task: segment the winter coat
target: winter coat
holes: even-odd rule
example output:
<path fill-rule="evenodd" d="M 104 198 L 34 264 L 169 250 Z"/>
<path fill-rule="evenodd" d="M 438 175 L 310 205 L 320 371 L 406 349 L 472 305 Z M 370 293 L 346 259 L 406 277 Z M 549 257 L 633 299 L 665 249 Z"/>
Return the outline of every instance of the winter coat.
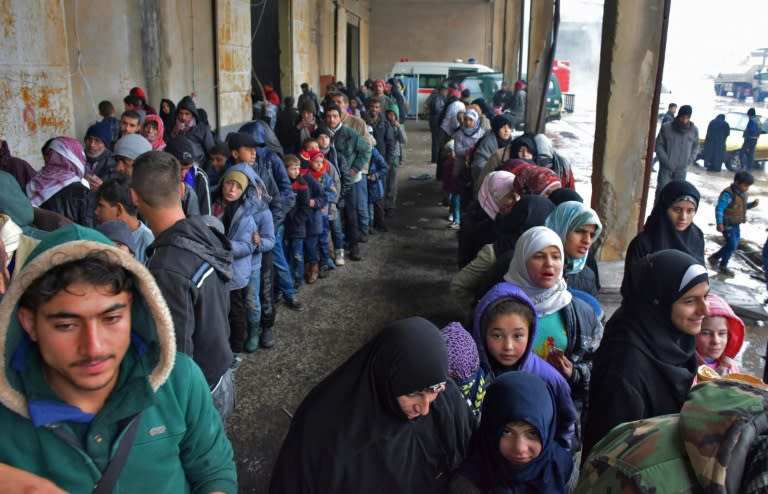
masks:
<path fill-rule="evenodd" d="M 339 208 L 344 207 L 346 199 L 351 191 L 352 183 L 348 164 L 345 158 L 340 154 L 338 152 L 333 144 L 331 144 L 328 149 L 324 151 L 326 158 L 338 172 L 339 178 L 338 198 L 337 205 Z"/>
<path fill-rule="evenodd" d="M 727 138 L 730 134 L 730 127 L 725 119 L 725 115 L 720 114 L 708 124 L 702 155 L 707 166 L 715 169 L 720 170 L 725 160 L 726 142 Z"/>
<path fill-rule="evenodd" d="M 394 130 L 385 117 L 383 113 L 381 113 L 377 121 L 369 123 L 373 130 L 373 136 L 376 141 L 375 147 L 384 158 L 387 165 L 393 165 L 395 161 L 395 153 L 397 142 Z"/>
<path fill-rule="evenodd" d="M 430 128 L 433 132 L 439 129 L 441 121 L 440 122 L 440 117 L 443 112 L 446 102 L 446 98 L 436 91 L 430 97 L 428 101 L 429 115 L 429 124 Z"/>
<path fill-rule="evenodd" d="M 227 286 L 233 275 L 231 245 L 226 236 L 207 226 L 201 216 L 193 216 L 177 222 L 171 227 L 158 235 L 147 250 L 147 267 L 156 279 L 162 294 L 168 304 L 174 324 L 177 349 L 193 358 L 203 371 L 209 386 L 214 387 L 232 363 L 233 359 L 229 344 L 229 293 Z"/>
<path fill-rule="evenodd" d="M 756 203 L 748 201 L 748 193 L 737 190 L 733 183 L 720 193 L 715 209 L 716 221 L 717 225 L 724 225 L 725 229 L 727 230 L 735 226 L 746 222 L 746 211 L 755 207 Z"/>
<path fill-rule="evenodd" d="M 260 144 L 264 144 L 264 148 L 260 147 L 256 149 L 259 151 L 266 148 L 275 153 L 282 159 L 284 158 L 284 152 L 279 140 L 268 123 L 261 120 L 254 120 L 241 126 L 238 132 L 244 132 L 249 134 Z"/>
<path fill-rule="evenodd" d="M 387 163 L 379 152 L 377 148 L 374 147 L 368 173 L 368 203 L 372 204 L 384 198 L 384 182 L 386 178 L 388 168 Z"/>
<path fill-rule="evenodd" d="M 89 200 L 90 190 L 80 182 L 74 182 L 61 189 L 39 206 L 40 208 L 55 212 L 79 224 L 88 226 L 93 224 L 93 219 L 89 212 Z"/>
<path fill-rule="evenodd" d="M 312 235 L 321 235 L 323 230 L 322 209 L 326 203 L 325 194 L 322 187 L 309 173 L 300 176 L 291 182 L 296 199 L 294 207 L 287 213 L 285 223 L 285 238 L 305 238 Z M 314 199 L 315 203 L 313 208 L 309 204 L 310 199 Z"/>
<path fill-rule="evenodd" d="M 473 181 L 476 181 L 488 160 L 495 152 L 499 150 L 497 137 L 494 132 L 487 132 L 484 136 L 476 145 L 472 156 L 471 169 Z"/>
<path fill-rule="evenodd" d="M 578 414 L 572 399 L 570 386 L 563 376 L 549 364 L 533 353 L 533 343 L 536 338 L 537 326 L 534 320 L 534 326 L 529 329 L 528 344 L 523 355 L 512 368 L 504 368 L 494 362 L 488 352 L 485 335 L 482 328 L 484 315 L 487 310 L 502 299 L 513 298 L 529 305 L 531 312 L 535 315 L 536 311 L 527 296 L 516 286 L 510 283 L 504 282 L 497 284 L 481 299 L 476 308 L 474 316 L 473 335 L 477 346 L 481 364 L 484 368 L 493 370 L 493 376 L 504 372 L 514 370 L 527 372 L 538 376 L 548 384 L 555 398 L 557 411 L 557 441 L 565 447 L 569 447 L 574 434 L 576 424 L 578 420 Z"/>
<path fill-rule="evenodd" d="M 197 214 L 204 215 L 210 214 L 211 210 L 211 196 L 209 186 L 209 180 L 207 174 L 201 167 L 194 164 L 187 173 L 187 177 L 191 173 L 193 174 L 190 180 L 195 185 L 191 185 L 185 180 L 185 185 L 192 189 L 197 203 Z M 184 211 L 188 211 L 186 207 Z M 190 211 L 194 211 L 194 209 L 190 209 Z"/>
<path fill-rule="evenodd" d="M 356 183 L 362 178 L 362 174 L 367 173 L 368 165 L 371 155 L 371 147 L 365 140 L 362 135 L 354 131 L 353 129 L 342 123 L 340 127 L 335 132 L 332 141 L 339 154 L 343 155 L 350 168 L 350 174 L 354 169 L 356 173 L 352 175 L 352 183 Z"/>
<path fill-rule="evenodd" d="M 185 96 L 179 102 L 175 111 L 182 109 L 188 110 L 195 117 L 196 125 L 186 130 L 182 133 L 192 142 L 195 150 L 194 157 L 194 161 L 203 167 L 207 162 L 207 158 L 208 154 L 215 145 L 215 143 L 211 129 L 207 123 L 202 122 L 196 105 L 193 99 L 189 96 Z"/>
<path fill-rule="evenodd" d="M 756 494 L 768 491 L 768 477 L 764 474 L 768 468 L 768 391 L 742 382 L 722 380 L 714 380 L 697 385 L 691 390 L 679 414 L 667 415 L 624 423 L 615 427 L 595 447 L 584 463 L 575 493 L 612 492 L 653 492 L 659 494 L 694 492 Z"/>
<path fill-rule="evenodd" d="M 676 129 L 676 119 L 672 122 L 662 125 L 656 140 L 655 149 L 656 154 L 659 159 L 660 167 L 668 169 L 672 171 L 682 171 L 686 170 L 688 166 L 694 163 L 699 151 L 699 133 L 697 127 L 691 122 L 689 128 L 682 131 Z"/>
<path fill-rule="evenodd" d="M 299 112 L 294 106 L 283 110 L 278 114 L 275 129 L 275 133 L 285 153 L 294 154 L 298 153 L 298 141 L 296 129 L 296 123 L 301 117 Z"/>
<path fill-rule="evenodd" d="M 254 166 L 255 170 L 258 175 L 268 186 L 268 191 L 274 204 L 270 203 L 270 208 L 273 213 L 273 217 L 276 227 L 280 225 L 284 222 L 286 211 L 292 207 L 292 202 L 291 185 L 282 157 L 277 153 L 266 147 L 257 149 L 257 160 Z M 276 190 L 268 183 L 273 180 Z"/>
<path fill-rule="evenodd" d="M 263 253 L 272 251 L 275 244 L 275 226 L 272 213 L 270 209 L 271 198 L 267 192 L 263 181 L 252 168 L 244 164 L 238 164 L 233 167 L 233 170 L 240 171 L 246 175 L 249 179 L 253 188 L 249 188 L 245 193 L 256 205 L 253 213 L 256 226 L 256 230 L 259 234 L 260 240 L 253 253 L 251 263 L 252 269 L 261 268 Z"/>
<path fill-rule="evenodd" d="M 20 276 L 16 277 L 0 306 L 0 334 L 5 350 L 4 366 L 0 372 L 0 426 L 4 447 L 0 449 L 0 462 L 46 478 L 67 492 L 92 492 L 122 439 L 123 419 L 140 412 L 136 436 L 123 470 L 112 492 L 238 492 L 232 449 L 211 399 L 208 386 L 198 366 L 187 356 L 176 352 L 173 322 L 155 281 L 149 272 L 131 256 L 111 246 L 111 242 L 95 231 L 72 225 L 52 233 L 32 253 Z M 58 398 L 44 380 L 38 346 L 28 338 L 18 322 L 15 312 L 19 298 L 32 282 L 56 265 L 85 257 L 95 249 L 103 250 L 134 275 L 137 284 L 133 294 L 131 344 L 121 364 L 118 381 L 110 397 L 93 418 Z"/>

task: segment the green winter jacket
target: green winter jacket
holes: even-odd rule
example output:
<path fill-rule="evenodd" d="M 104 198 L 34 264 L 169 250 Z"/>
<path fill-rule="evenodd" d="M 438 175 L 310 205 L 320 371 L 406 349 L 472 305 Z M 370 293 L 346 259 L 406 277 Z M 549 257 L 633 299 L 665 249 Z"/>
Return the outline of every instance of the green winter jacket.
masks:
<path fill-rule="evenodd" d="M 97 232 L 77 225 L 69 225 L 47 235 L 30 256 L 22 271 L 16 275 L 0 305 L 0 347 L 5 364 L 0 373 L 0 462 L 44 477 L 70 493 L 90 493 L 97 483 L 122 438 L 121 420 L 141 412 L 135 440 L 122 473 L 113 493 L 202 493 L 214 491 L 237 492 L 236 472 L 233 460 L 233 452 L 211 398 L 209 388 L 199 368 L 189 357 L 176 352 L 173 325 L 168 309 L 152 276 L 137 260 L 117 249 L 103 245 L 111 242 Z M 87 423 L 77 423 L 87 415 L 60 400 L 49 388 L 43 376 L 39 351 L 20 326 L 16 314 L 18 300 L 29 285 L 53 266 L 81 258 L 96 249 L 104 250 L 112 259 L 135 275 L 136 286 L 131 309 L 132 344 L 121 364 L 118 383 L 102 409 Z"/>
<path fill-rule="evenodd" d="M 690 392 L 680 414 L 668 415 L 621 424 L 616 427 L 593 448 L 589 457 L 583 465 L 575 493 L 611 492 L 625 494 L 712 493 L 754 494 L 768 490 L 768 390 L 737 381 L 715 380 L 696 385 Z"/>

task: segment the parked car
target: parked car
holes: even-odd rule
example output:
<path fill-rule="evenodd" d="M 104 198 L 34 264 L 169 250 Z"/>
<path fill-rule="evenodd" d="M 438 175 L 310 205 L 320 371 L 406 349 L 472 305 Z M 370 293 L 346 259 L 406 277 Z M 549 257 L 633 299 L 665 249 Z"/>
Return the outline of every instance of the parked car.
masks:
<path fill-rule="evenodd" d="M 469 89 L 470 93 L 470 99 L 484 98 L 490 105 L 494 94 L 500 89 L 503 78 L 503 73 L 499 72 L 492 73 L 483 73 L 458 75 L 446 78 L 441 82 L 441 86 L 456 82 L 463 89 Z M 556 77 L 551 75 L 547 94 L 546 111 L 546 121 L 556 120 L 560 119 L 563 106 L 563 101 L 562 94 L 559 83 Z"/>
<path fill-rule="evenodd" d="M 730 127 L 730 134 L 726 141 L 726 149 L 725 164 L 728 170 L 733 171 L 741 170 L 742 166 L 739 154 L 743 144 L 743 132 L 746 127 L 749 118 L 745 112 L 728 112 L 725 116 L 726 121 Z M 758 166 L 762 168 L 768 160 L 768 120 L 761 116 L 761 133 L 756 146 L 754 160 Z M 700 148 L 702 151 L 706 136 L 700 134 Z"/>

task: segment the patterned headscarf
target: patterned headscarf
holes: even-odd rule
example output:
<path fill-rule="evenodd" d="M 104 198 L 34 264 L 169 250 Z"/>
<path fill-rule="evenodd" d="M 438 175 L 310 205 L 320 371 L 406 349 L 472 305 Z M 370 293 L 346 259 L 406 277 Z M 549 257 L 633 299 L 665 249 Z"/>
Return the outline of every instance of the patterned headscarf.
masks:
<path fill-rule="evenodd" d="M 448 365 L 449 375 L 458 382 L 463 382 L 475 375 L 480 365 L 478 351 L 475 343 L 469 332 L 458 322 L 452 322 L 440 330 L 445 341 L 448 353 Z"/>
<path fill-rule="evenodd" d="M 45 154 L 45 165 L 42 169 L 27 185 L 26 192 L 33 206 L 38 207 L 66 186 L 80 181 L 88 188 L 87 181 L 83 180 L 89 170 L 82 146 L 78 140 L 70 137 L 61 136 L 53 139 L 49 144 Z"/>
<path fill-rule="evenodd" d="M 550 169 L 534 165 L 530 165 L 521 169 L 516 175 L 514 187 L 515 192 L 520 196 L 528 194 L 534 195 L 545 196 L 548 191 L 562 187 L 561 183 L 557 174 Z"/>
<path fill-rule="evenodd" d="M 509 172 L 503 171 L 496 171 L 488 174 L 483 181 L 478 194 L 478 200 L 482 208 L 488 215 L 493 220 L 499 212 L 499 201 L 513 190 L 515 175 Z"/>

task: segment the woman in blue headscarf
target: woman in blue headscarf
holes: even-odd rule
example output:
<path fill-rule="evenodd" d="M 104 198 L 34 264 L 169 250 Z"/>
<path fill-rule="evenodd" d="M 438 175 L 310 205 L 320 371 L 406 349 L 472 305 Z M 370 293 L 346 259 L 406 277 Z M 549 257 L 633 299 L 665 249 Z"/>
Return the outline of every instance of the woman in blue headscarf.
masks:
<path fill-rule="evenodd" d="M 544 225 L 557 233 L 563 243 L 565 257 L 563 271 L 569 289 L 576 289 L 596 297 L 598 292 L 594 272 L 586 265 L 588 254 L 593 242 L 597 239 L 602 230 L 601 222 L 596 212 L 589 207 L 577 201 L 566 201 L 557 206 L 547 218 Z"/>
<path fill-rule="evenodd" d="M 573 460 L 566 448 L 555 440 L 556 409 L 555 400 L 550 389 L 539 377 L 523 372 L 507 372 L 496 379 L 489 387 L 485 398 L 482 419 L 479 429 L 473 435 L 470 446 L 470 454 L 451 483 L 451 493 L 527 493 L 560 494 L 569 491 L 569 479 L 575 479 Z"/>

